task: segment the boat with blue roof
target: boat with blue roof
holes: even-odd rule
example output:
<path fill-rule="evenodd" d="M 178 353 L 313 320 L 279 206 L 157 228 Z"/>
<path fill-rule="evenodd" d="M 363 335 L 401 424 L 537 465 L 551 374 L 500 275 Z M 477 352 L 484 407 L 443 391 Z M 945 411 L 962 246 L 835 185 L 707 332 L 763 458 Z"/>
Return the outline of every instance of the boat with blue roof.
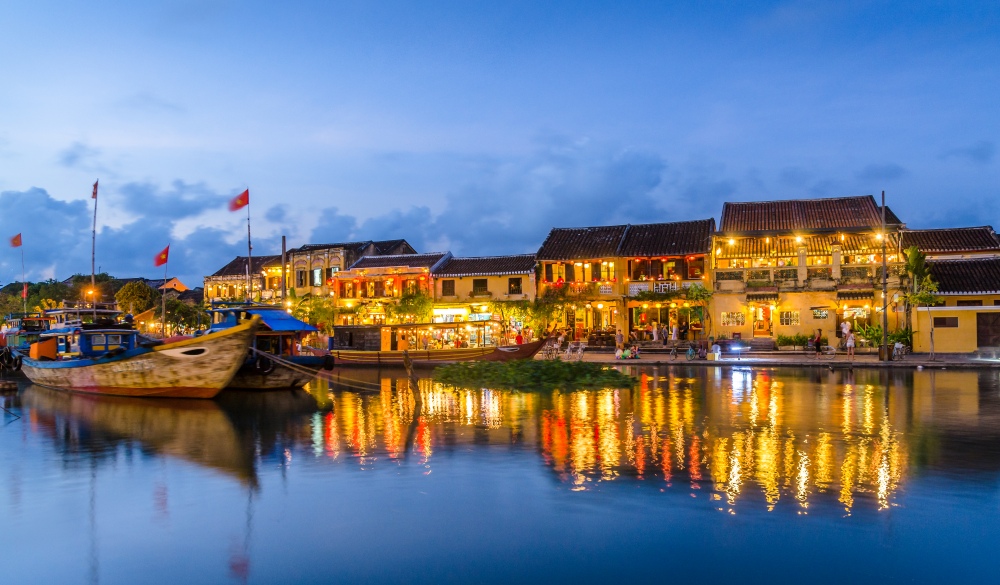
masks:
<path fill-rule="evenodd" d="M 318 332 L 317 328 L 295 317 L 279 306 L 245 303 L 214 303 L 210 312 L 213 316 L 213 323 L 208 333 L 225 331 L 250 318 L 259 318 L 260 324 L 251 343 L 249 352 L 230 384 L 232 388 L 264 390 L 304 387 L 321 369 L 330 370 L 334 367 L 334 358 L 324 351 L 313 351 L 304 344 L 305 338 Z"/>

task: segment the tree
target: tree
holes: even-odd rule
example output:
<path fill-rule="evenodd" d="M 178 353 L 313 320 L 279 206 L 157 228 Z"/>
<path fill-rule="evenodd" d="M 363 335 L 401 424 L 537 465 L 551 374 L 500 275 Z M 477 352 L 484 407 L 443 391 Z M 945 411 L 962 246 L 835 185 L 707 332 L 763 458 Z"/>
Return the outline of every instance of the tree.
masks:
<path fill-rule="evenodd" d="M 530 323 L 531 308 L 532 302 L 525 300 L 491 300 L 488 304 L 489 309 L 492 313 L 500 316 L 501 337 L 505 340 L 510 339 L 510 319 L 519 320 L 523 322 Z"/>
<path fill-rule="evenodd" d="M 433 299 L 427 294 L 421 291 L 416 291 L 403 294 L 400 298 L 399 302 L 395 304 L 390 303 L 386 305 L 386 309 L 387 317 L 395 320 L 398 322 L 403 322 L 412 316 L 413 322 L 421 323 L 429 322 L 431 318 L 433 306 Z"/>
<path fill-rule="evenodd" d="M 929 275 L 929 270 L 926 264 L 926 256 L 916 246 L 912 246 L 905 250 L 906 264 L 905 269 L 910 281 L 910 294 L 917 293 L 921 284 Z M 906 329 L 912 329 L 911 314 L 910 315 L 911 304 L 908 294 L 905 298 Z"/>
<path fill-rule="evenodd" d="M 333 298 L 307 295 L 292 306 L 292 315 L 297 318 L 309 323 L 328 335 L 332 333 L 337 317 L 341 312 Z"/>
<path fill-rule="evenodd" d="M 52 299 L 44 298 L 40 300 L 39 304 L 34 307 L 34 312 L 41 313 L 48 310 L 58 308 L 59 304 L 58 302 Z"/>
<path fill-rule="evenodd" d="M 707 336 L 710 332 L 710 327 L 712 322 L 707 306 L 713 294 L 714 293 L 699 283 L 694 283 L 686 291 L 685 295 L 688 302 L 701 309 L 702 317 L 705 322 L 703 329 L 703 334 Z"/>
<path fill-rule="evenodd" d="M 140 313 L 145 311 L 157 304 L 160 300 L 160 293 L 141 280 L 126 283 L 118 292 L 115 296 L 119 309 L 134 314 Z"/>
<path fill-rule="evenodd" d="M 930 359 L 934 360 L 934 328 L 933 319 L 930 313 L 930 307 L 940 302 L 940 297 L 934 293 L 938 293 L 938 286 L 929 274 L 925 274 L 914 292 L 909 293 L 907 296 L 908 305 L 918 306 L 922 304 L 927 307 L 927 312 L 930 329 Z"/>

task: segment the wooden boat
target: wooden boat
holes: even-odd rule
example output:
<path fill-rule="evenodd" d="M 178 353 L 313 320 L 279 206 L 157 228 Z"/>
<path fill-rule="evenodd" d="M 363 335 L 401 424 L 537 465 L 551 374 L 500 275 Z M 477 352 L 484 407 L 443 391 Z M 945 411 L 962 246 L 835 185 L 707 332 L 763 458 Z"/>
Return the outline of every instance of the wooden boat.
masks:
<path fill-rule="evenodd" d="M 537 341 L 519 345 L 510 346 L 420 350 L 408 350 L 407 352 L 414 366 L 434 366 L 467 361 L 509 361 L 533 358 L 548 340 L 542 339 Z M 397 367 L 402 367 L 404 362 L 404 351 L 333 350 L 329 353 L 334 357 L 336 366 Z"/>
<path fill-rule="evenodd" d="M 230 388 L 266 390 L 304 387 L 320 369 L 333 369 L 333 357 L 302 352 L 301 344 L 305 335 L 317 332 L 317 328 L 294 317 L 282 308 L 264 305 L 239 304 L 225 306 L 212 310 L 214 322 L 209 332 L 223 331 L 249 318 L 258 317 L 261 323 L 252 341 L 250 353 L 229 384 Z"/>
<path fill-rule="evenodd" d="M 142 342 L 138 332 L 124 326 L 113 328 L 99 326 L 94 328 L 54 329 L 43 334 L 41 341 L 31 345 L 29 355 L 22 354 L 22 372 L 33 382 L 40 385 L 87 393 L 107 395 L 188 398 L 212 398 L 228 384 L 244 361 L 260 319 L 255 317 L 231 328 L 202 336 L 157 345 Z M 56 349 L 60 346 L 75 350 L 68 355 L 59 355 Z"/>
<path fill-rule="evenodd" d="M 4 330 L 0 340 L 0 346 L 5 346 L 10 348 L 27 350 L 30 344 L 39 340 L 41 333 L 49 329 L 53 318 L 36 312 L 37 313 L 12 313 L 5 316 Z"/>

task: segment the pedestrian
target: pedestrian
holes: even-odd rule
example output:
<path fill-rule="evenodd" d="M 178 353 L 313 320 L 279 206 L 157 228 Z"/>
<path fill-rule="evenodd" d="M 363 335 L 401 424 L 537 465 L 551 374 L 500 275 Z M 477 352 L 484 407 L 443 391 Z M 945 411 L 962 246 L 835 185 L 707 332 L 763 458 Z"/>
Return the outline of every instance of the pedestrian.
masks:
<path fill-rule="evenodd" d="M 822 337 L 822 333 L 821 329 L 817 329 L 816 333 L 812 340 L 815 347 L 815 354 L 817 359 L 819 359 L 821 355 L 822 349 L 821 343 Z"/>
<path fill-rule="evenodd" d="M 518 331 L 515 340 L 516 345 L 520 345 L 523 344 L 524 340 L 521 331 Z"/>
<path fill-rule="evenodd" d="M 848 357 L 849 361 L 853 361 L 855 354 L 855 336 L 853 332 L 848 330 L 846 337 L 846 345 Z"/>
<path fill-rule="evenodd" d="M 678 339 L 678 325 L 676 321 L 672 321 L 671 324 L 671 337 L 670 337 L 672 341 L 677 341 Z"/>
<path fill-rule="evenodd" d="M 846 340 L 848 334 L 851 330 L 851 323 L 845 320 L 841 322 L 840 326 L 841 330 L 841 337 Z"/>
<path fill-rule="evenodd" d="M 624 336 L 621 330 L 619 328 L 615 336 L 616 349 L 624 349 Z"/>

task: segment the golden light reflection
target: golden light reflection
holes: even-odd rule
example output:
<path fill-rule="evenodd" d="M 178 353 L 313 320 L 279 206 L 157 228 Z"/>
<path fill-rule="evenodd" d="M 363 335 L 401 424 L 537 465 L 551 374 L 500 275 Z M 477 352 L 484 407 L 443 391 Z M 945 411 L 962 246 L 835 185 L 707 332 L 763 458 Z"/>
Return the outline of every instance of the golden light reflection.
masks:
<path fill-rule="evenodd" d="M 912 459 L 903 433 L 893 427 L 892 420 L 908 420 L 905 406 L 894 412 L 884 386 L 866 383 L 865 375 L 856 372 L 830 387 L 827 381 L 820 388 L 813 379 L 780 377 L 772 372 L 707 370 L 695 377 L 678 375 L 671 370 L 644 370 L 641 384 L 634 389 L 537 393 L 479 389 L 453 389 L 423 378 L 415 388 L 405 377 L 379 380 L 375 392 L 337 390 L 334 383 L 329 393 L 330 411 L 309 418 L 309 432 L 303 435 L 315 457 L 364 465 L 396 463 L 412 455 L 429 466 L 438 453 L 484 444 L 521 445 L 526 453 L 536 452 L 554 475 L 573 490 L 598 489 L 602 482 L 646 479 L 663 488 L 709 489 L 716 507 L 725 499 L 727 513 L 735 513 L 740 506 L 761 507 L 770 511 L 784 503 L 805 514 L 820 498 L 836 499 L 849 515 L 861 502 L 880 510 L 890 509 Z M 979 411 L 966 408 L 958 412 L 973 416 Z M 919 400 L 943 400 L 927 393 Z"/>

